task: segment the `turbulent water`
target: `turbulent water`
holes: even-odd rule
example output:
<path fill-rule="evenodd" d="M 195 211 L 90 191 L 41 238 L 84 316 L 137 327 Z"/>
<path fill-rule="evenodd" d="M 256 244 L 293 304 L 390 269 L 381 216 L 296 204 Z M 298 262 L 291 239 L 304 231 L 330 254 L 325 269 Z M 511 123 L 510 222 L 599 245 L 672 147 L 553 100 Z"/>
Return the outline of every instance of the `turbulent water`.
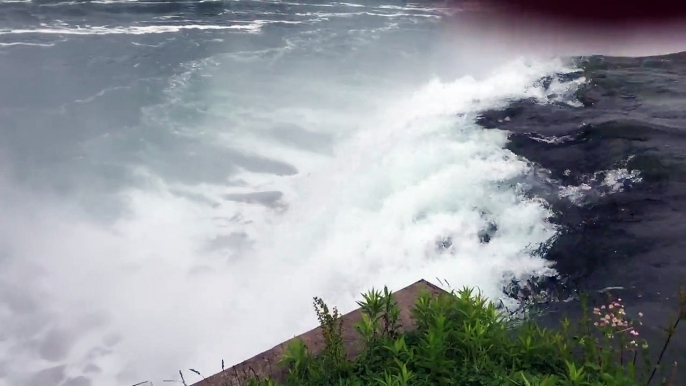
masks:
<path fill-rule="evenodd" d="M 316 324 L 309 299 L 319 295 L 345 312 L 353 308 L 360 292 L 382 284 L 398 289 L 419 279 L 478 287 L 492 298 L 514 306 L 522 297 L 509 284 L 531 278 L 572 279 L 596 289 L 629 281 L 646 300 L 661 266 L 685 264 L 678 254 L 681 168 L 683 109 L 683 59 L 620 62 L 521 58 L 500 48 L 475 51 L 475 40 L 447 26 L 458 10 L 397 1 L 331 2 L 221 1 L 34 1 L 0 1 L 0 384 L 36 386 L 123 385 L 174 378 L 179 368 L 194 368 L 208 375 L 219 370 L 221 361 L 234 364 Z M 599 267 L 618 266 L 616 277 L 603 276 Z M 646 280 L 644 263 L 657 270 Z"/>

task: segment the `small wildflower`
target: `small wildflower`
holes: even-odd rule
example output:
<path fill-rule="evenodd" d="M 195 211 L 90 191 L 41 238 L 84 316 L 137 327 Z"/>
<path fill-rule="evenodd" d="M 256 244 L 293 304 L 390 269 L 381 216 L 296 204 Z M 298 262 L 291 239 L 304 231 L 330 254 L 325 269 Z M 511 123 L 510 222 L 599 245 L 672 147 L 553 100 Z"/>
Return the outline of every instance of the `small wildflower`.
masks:
<path fill-rule="evenodd" d="M 643 313 L 642 312 L 638 312 L 638 316 L 641 317 L 643 317 Z"/>
<path fill-rule="evenodd" d="M 595 321 L 594 326 L 598 326 L 599 324 L 600 323 L 596 322 Z"/>
<path fill-rule="evenodd" d="M 602 310 L 603 310 L 607 307 L 604 305 L 603 305 L 599 308 Z"/>

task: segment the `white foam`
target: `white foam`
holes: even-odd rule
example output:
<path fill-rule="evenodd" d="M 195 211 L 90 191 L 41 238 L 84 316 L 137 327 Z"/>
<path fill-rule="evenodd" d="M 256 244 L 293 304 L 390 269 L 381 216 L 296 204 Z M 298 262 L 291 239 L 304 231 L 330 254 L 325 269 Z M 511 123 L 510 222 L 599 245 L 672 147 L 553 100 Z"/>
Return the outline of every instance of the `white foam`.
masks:
<path fill-rule="evenodd" d="M 630 171 L 625 168 L 619 168 L 621 169 L 610 170 L 602 172 L 605 176 L 602 181 L 602 185 L 608 187 L 614 193 L 623 191 L 625 183 L 638 183 L 642 182 L 643 178 L 639 170 L 634 170 Z M 596 173 L 597 177 L 600 173 Z"/>
<path fill-rule="evenodd" d="M 564 135 L 566 136 L 559 136 L 561 137 L 555 136 L 531 136 L 530 138 L 536 141 L 541 142 L 552 144 L 558 144 L 566 142 L 573 140 L 573 137 L 569 135 Z"/>
<path fill-rule="evenodd" d="M 532 172 L 526 164 L 504 148 L 508 135 L 498 130 L 483 130 L 471 121 L 478 109 L 506 106 L 508 98 L 533 97 L 546 102 L 544 90 L 527 87 L 540 76 L 560 69 L 561 64 L 516 62 L 505 65 L 482 81 L 467 76 L 450 83 L 433 81 L 405 100 L 385 100 L 386 109 L 373 116 L 356 117 L 359 129 L 350 124 L 348 139 L 336 145 L 331 155 L 300 152 L 266 141 L 254 151 L 293 163 L 301 172 L 293 177 L 245 172 L 236 177 L 242 185 L 185 185 L 168 183 L 142 166 L 137 176 L 147 181 L 146 189 L 131 189 L 123 193 L 131 212 L 110 227 L 91 222 L 75 208 L 1 185 L 3 219 L 0 223 L 0 241 L 12 251 L 12 263 L 2 274 L 4 287 L 28 289 L 20 295 L 38 302 L 35 310 L 11 314 L 0 309 L 0 320 L 5 338 L 1 344 L 13 353 L 5 370 L 13 384 L 25 384 L 24 374 L 54 365 L 39 358 L 39 351 L 17 339 L 28 328 L 72 343 L 57 362 L 67 364 L 67 375 L 79 376 L 87 365 L 97 365 L 103 372 L 91 375 L 94 385 L 131 384 L 149 379 L 155 382 L 172 377 L 179 368 L 193 367 L 208 375 L 218 370 L 221 359 L 233 364 L 316 324 L 308 299 L 318 294 L 345 312 L 354 307 L 360 291 L 387 284 L 396 290 L 421 278 L 445 278 L 454 286 L 478 286 L 491 298 L 499 295 L 503 277 L 553 273 L 544 260 L 531 256 L 531 248 L 551 238 L 556 230 L 546 219 L 551 214 L 541 202 L 525 199 L 522 186 L 510 189 L 509 184 Z M 282 191 L 282 204 L 270 206 L 223 199 L 228 194 L 243 194 Z M 477 233 L 490 222 L 495 222 L 499 229 L 488 244 L 481 244 Z M 221 249 L 208 249 L 209 242 L 230 239 L 234 241 Z M 450 238 L 453 246 L 446 250 L 436 248 L 436 241 Z M 178 191 L 205 196 L 205 202 L 177 195 Z M 169 98 L 178 98 L 179 87 L 171 86 Z M 203 66 L 192 65 L 190 71 L 203 71 Z"/>
<path fill-rule="evenodd" d="M 357 8 L 362 7 L 368 7 L 362 4 L 341 2 L 321 3 L 303 3 L 282 1 L 262 0 L 249 0 L 253 2 L 283 5 L 293 6 L 314 7 L 353 7 Z"/>
<path fill-rule="evenodd" d="M 13 42 L 11 43 L 0 43 L 0 47 L 22 46 L 30 46 L 47 47 L 51 47 L 55 45 L 55 43 L 39 43 L 19 42 Z"/>
<path fill-rule="evenodd" d="M 83 99 L 77 99 L 73 101 L 76 103 L 82 104 L 89 103 L 90 103 L 99 98 L 102 97 L 108 93 L 115 91 L 129 88 L 131 86 L 117 86 L 115 87 L 107 88 L 100 91 L 94 94 Z"/>
<path fill-rule="evenodd" d="M 559 197 L 568 199 L 571 202 L 576 205 L 582 205 L 589 191 L 591 191 L 592 187 L 585 183 L 583 183 L 578 186 L 564 186 L 559 188 Z"/>
<path fill-rule="evenodd" d="M 430 14 L 404 13 L 383 13 L 364 11 L 366 12 L 306 12 L 294 13 L 295 15 L 300 16 L 308 16 L 331 17 L 345 17 L 362 16 L 360 15 L 369 16 L 373 16 L 391 18 L 404 17 L 408 17 L 433 18 L 437 19 L 441 17 L 440 15 Z"/>
<path fill-rule="evenodd" d="M 101 26 L 45 28 L 0 30 L 0 35 L 11 34 L 46 34 L 69 35 L 100 35 L 123 34 L 139 35 L 150 34 L 175 33 L 184 30 L 237 30 L 251 32 L 259 32 L 260 28 L 265 24 L 278 23 L 297 23 L 299 22 L 271 20 L 256 20 L 245 24 L 222 25 L 166 25 L 144 26 L 116 27 Z"/>
<path fill-rule="evenodd" d="M 351 7 L 363 7 L 361 8 L 367 7 L 364 5 L 355 3 L 337 2 L 338 3 L 333 3 L 333 5 L 337 5 Z"/>
<path fill-rule="evenodd" d="M 597 171 L 591 175 L 581 176 L 582 183 L 577 186 L 572 185 L 559 187 L 559 197 L 568 199 L 575 205 L 581 206 L 597 198 L 624 191 L 626 187 L 641 183 L 643 181 L 643 177 L 639 170 L 634 169 L 630 171 L 626 168 L 620 167 L 621 168 Z M 625 163 L 633 157 L 629 157 Z"/>
<path fill-rule="evenodd" d="M 136 46 L 145 47 L 149 47 L 158 48 L 163 46 L 164 44 L 165 43 L 153 44 L 146 44 L 135 42 L 131 42 L 132 45 Z"/>

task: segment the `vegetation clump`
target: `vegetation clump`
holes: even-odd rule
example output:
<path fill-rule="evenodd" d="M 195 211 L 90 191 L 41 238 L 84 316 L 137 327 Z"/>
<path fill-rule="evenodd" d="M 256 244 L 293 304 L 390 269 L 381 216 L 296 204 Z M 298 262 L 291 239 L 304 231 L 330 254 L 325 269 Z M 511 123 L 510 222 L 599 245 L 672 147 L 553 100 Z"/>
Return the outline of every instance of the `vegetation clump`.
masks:
<path fill-rule="evenodd" d="M 680 291 L 680 312 L 667 330 L 668 336 L 656 363 L 650 363 L 647 341 L 640 338 L 641 313 L 634 319 L 628 317 L 621 299 L 609 299 L 607 304 L 595 308 L 573 325 L 566 318 L 556 330 L 543 328 L 530 321 L 519 322 L 507 317 L 482 295 L 468 288 L 432 297 L 427 292 L 420 296 L 412 313 L 416 328 L 408 332 L 399 333 L 399 309 L 392 299 L 391 293 L 386 287 L 383 292 L 374 290 L 363 295 L 364 301 L 358 302 L 362 311 L 362 320 L 354 326 L 364 339 L 365 350 L 351 362 L 346 358 L 341 337 L 341 321 L 336 309 L 332 313 L 321 299 L 315 297 L 315 306 L 326 342 L 326 349 L 317 358 L 311 355 L 302 341 L 296 340 L 287 349 L 280 363 L 290 369 L 284 385 L 302 386 L 365 385 L 393 386 L 456 385 L 546 385 L 645 385 L 658 380 L 656 375 L 661 368 L 664 352 L 681 319 L 686 318 L 686 292 Z M 274 381 L 253 379 L 252 385 L 276 385 Z M 659 384 L 670 384 L 675 380 L 661 377 Z"/>
<path fill-rule="evenodd" d="M 289 371 L 282 383 L 254 377 L 247 383 L 252 386 L 396 386 L 473 385 L 494 386 L 511 385 L 534 386 L 592 386 L 675 385 L 676 363 L 665 368 L 663 362 L 665 351 L 681 320 L 686 318 L 686 289 L 679 292 L 679 311 L 666 330 L 667 337 L 654 364 L 648 352 L 648 343 L 640 335 L 643 314 L 639 312 L 634 319 L 628 316 L 621 299 L 614 299 L 609 296 L 606 304 L 590 309 L 582 297 L 583 317 L 575 324 L 564 318 L 559 328 L 549 329 L 541 327 L 532 321 L 509 317 L 480 294 L 469 288 L 433 296 L 426 292 L 420 295 L 412 312 L 414 328 L 409 331 L 400 331 L 400 310 L 388 289 L 373 290 L 363 295 L 363 301 L 358 302 L 363 318 L 353 326 L 364 340 L 364 350 L 352 360 L 348 360 L 342 337 L 342 321 L 336 307 L 331 311 L 321 298 L 313 298 L 326 347 L 315 357 L 301 340 L 295 340 L 289 345 L 279 363 Z"/>

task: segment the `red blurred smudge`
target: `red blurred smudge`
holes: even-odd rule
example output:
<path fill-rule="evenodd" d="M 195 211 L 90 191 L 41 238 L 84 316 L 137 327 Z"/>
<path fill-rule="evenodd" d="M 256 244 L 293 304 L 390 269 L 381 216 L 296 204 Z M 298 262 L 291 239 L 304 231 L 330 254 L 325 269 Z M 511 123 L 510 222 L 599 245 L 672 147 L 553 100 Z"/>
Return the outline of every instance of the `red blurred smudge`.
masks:
<path fill-rule="evenodd" d="M 686 23 L 686 1 L 664 0 L 651 0 L 647 1 L 629 0 L 575 0 L 571 1 L 551 0 L 485 0 L 477 1 L 449 0 L 449 6 L 464 9 L 478 4 L 478 8 L 491 9 L 496 13 L 491 16 L 512 17 L 531 17 L 567 23 L 576 23 L 606 27 L 635 25 L 658 24 L 668 22 L 682 21 Z"/>

